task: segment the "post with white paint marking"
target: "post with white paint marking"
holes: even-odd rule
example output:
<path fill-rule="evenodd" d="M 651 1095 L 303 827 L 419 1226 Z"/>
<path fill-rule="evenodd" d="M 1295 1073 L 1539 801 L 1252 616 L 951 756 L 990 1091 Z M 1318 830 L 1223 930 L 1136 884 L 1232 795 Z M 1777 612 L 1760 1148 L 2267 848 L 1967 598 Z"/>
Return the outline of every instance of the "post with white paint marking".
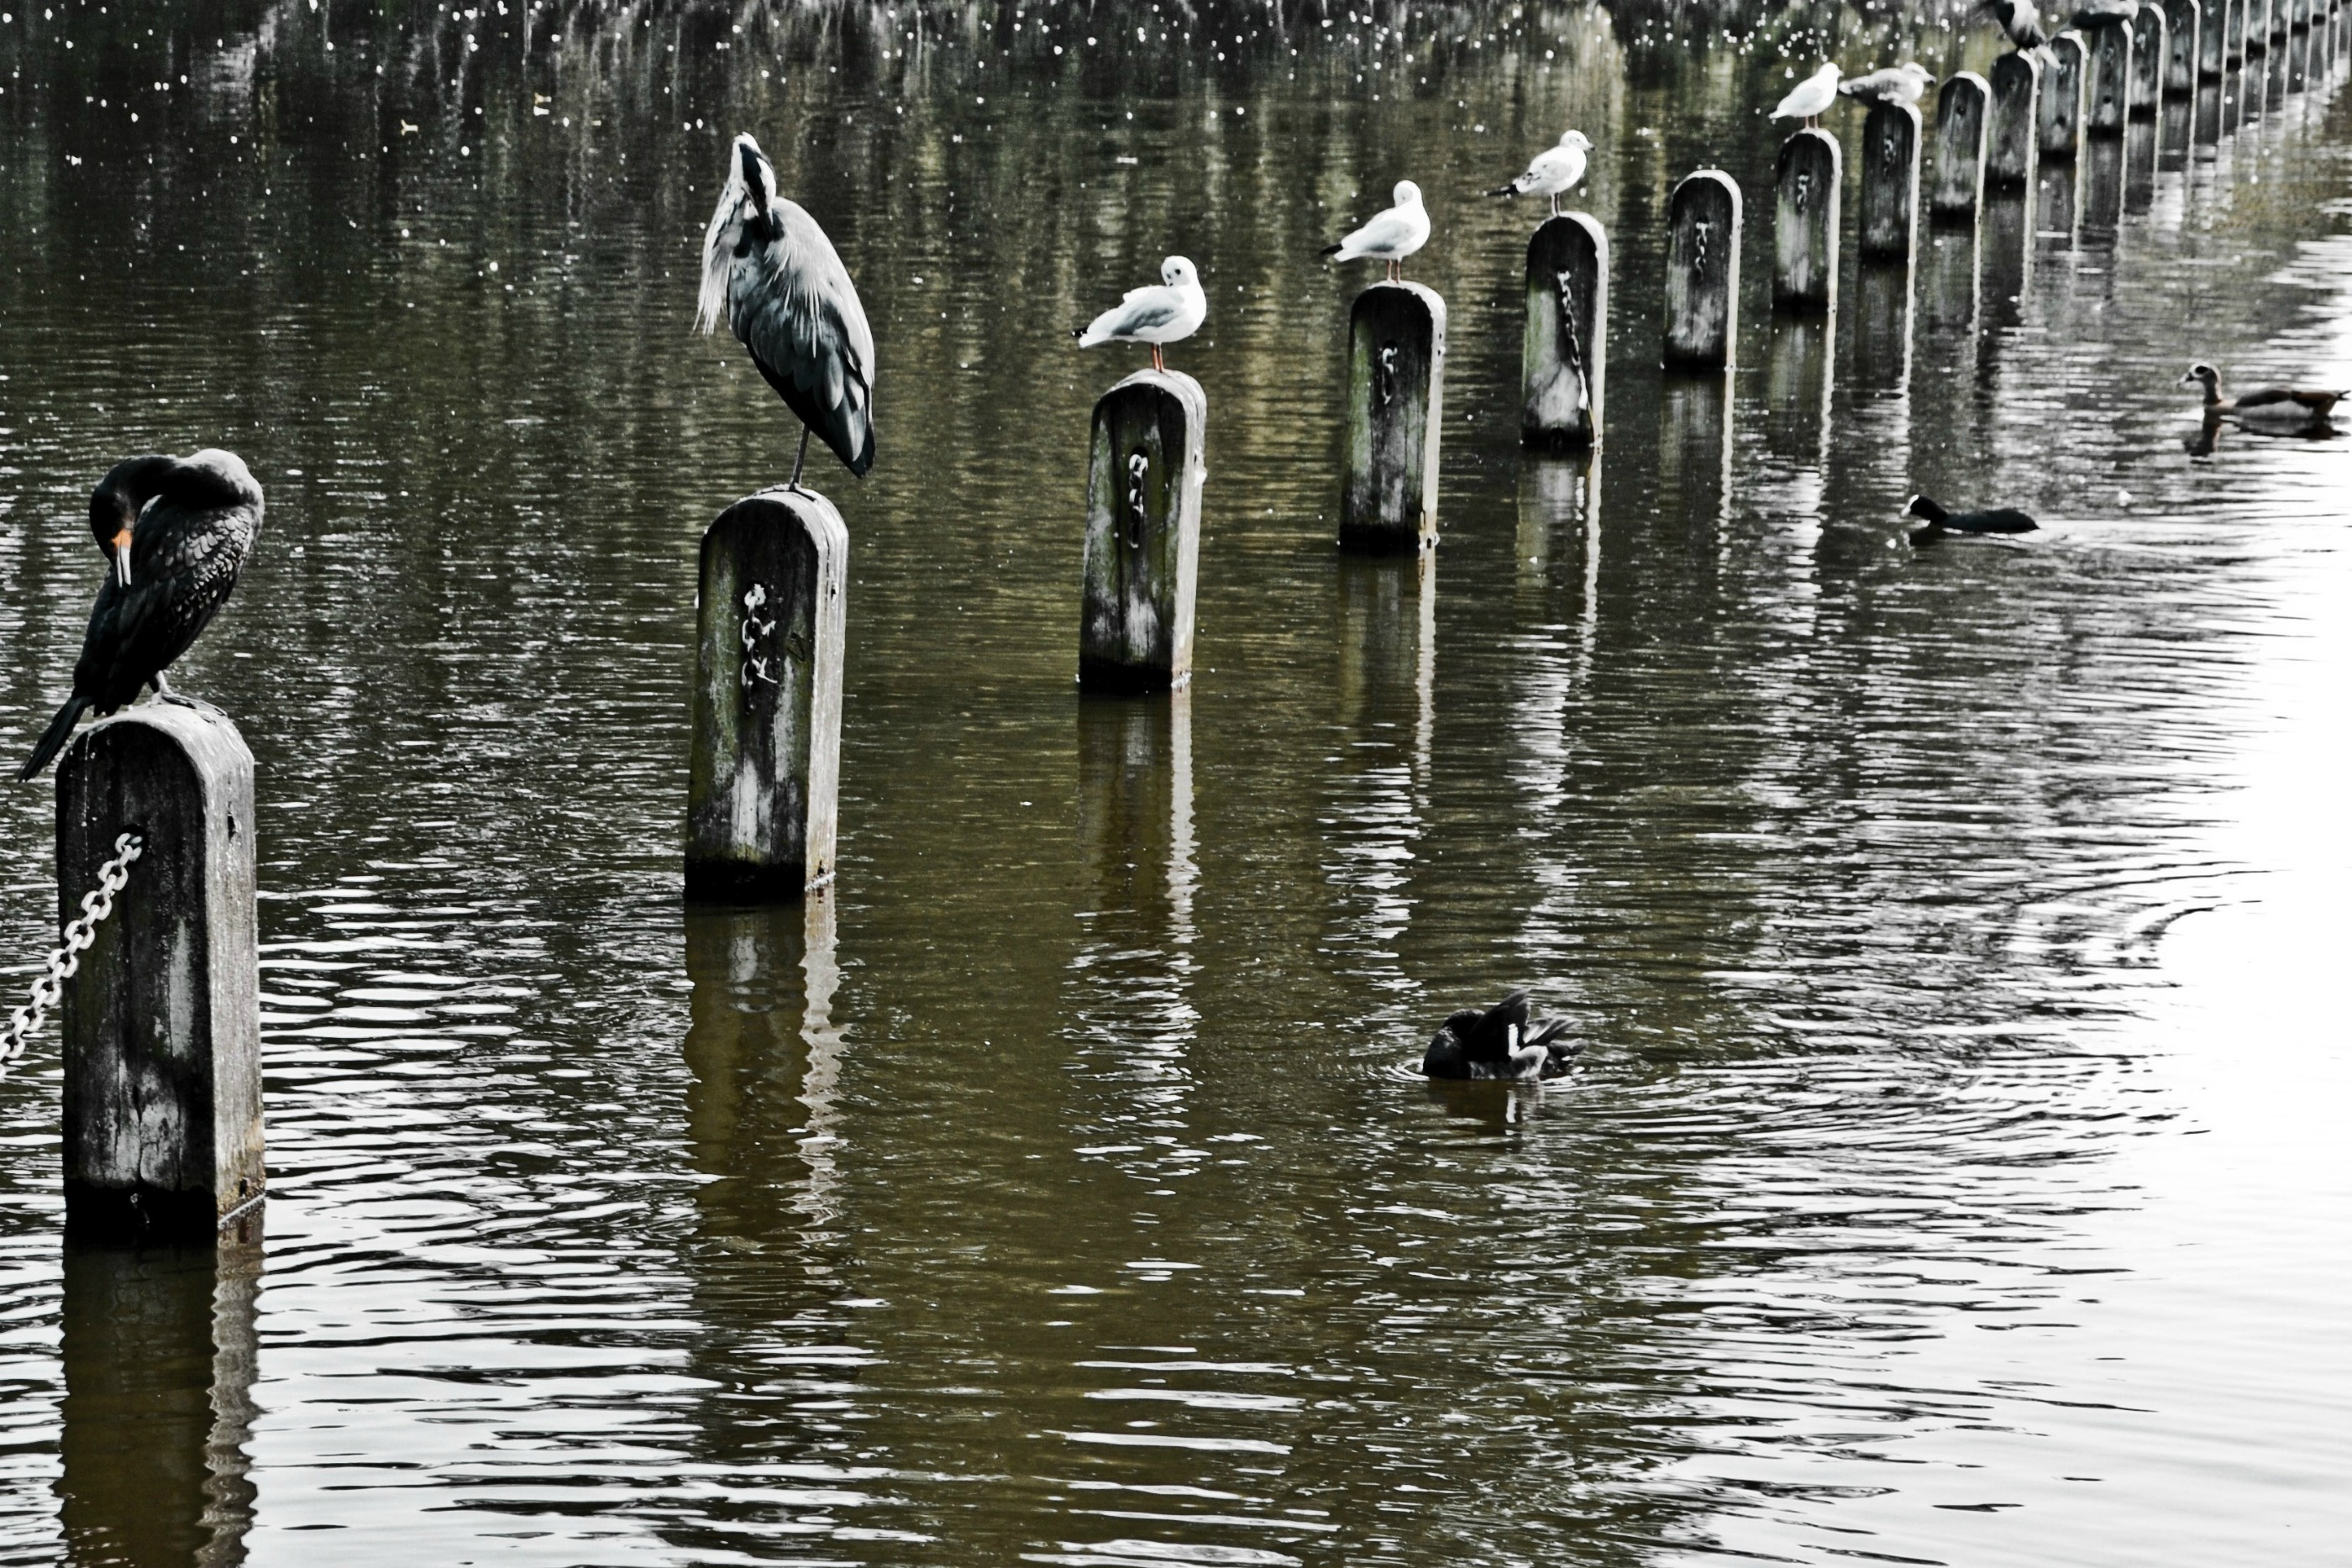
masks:
<path fill-rule="evenodd" d="M 2135 49 L 2134 28 L 2128 21 L 2118 21 L 2093 29 L 2088 40 L 2087 107 L 2084 121 L 2091 134 L 2103 137 L 2120 136 L 2130 113 L 2132 96 L 2132 59 Z"/>
<path fill-rule="evenodd" d="M 1737 182 L 1720 170 L 1702 169 L 1684 177 L 1670 195 L 1664 360 L 1668 369 L 1727 370 L 1735 361 L 1743 201 Z"/>
<path fill-rule="evenodd" d="M 686 896 L 697 902 L 761 903 L 793 900 L 832 882 L 835 868 L 848 539 L 842 519 L 829 500 L 813 491 L 775 488 L 740 500 L 713 521 L 702 540 L 685 868 Z"/>
<path fill-rule="evenodd" d="M 2013 52 L 1996 57 L 1990 73 L 1992 104 L 1987 167 L 1987 184 L 1996 189 L 2032 189 L 2037 170 L 2040 137 L 2039 96 L 2043 67 L 2039 57 Z"/>
<path fill-rule="evenodd" d="M 1794 314 L 1835 314 L 1842 202 L 1842 150 L 1836 140 L 1824 131 L 1806 127 L 1789 136 L 1778 156 L 1775 179 L 1773 303 L 1775 309 Z"/>
<path fill-rule="evenodd" d="M 2039 152 L 2043 160 L 2073 160 L 2076 155 L 2084 112 L 2088 59 L 2081 35 L 2069 30 L 2053 38 L 2048 46 L 2048 63 L 2041 84 L 2039 110 Z"/>
<path fill-rule="evenodd" d="M 1990 126 L 1991 119 L 1991 88 L 1986 79 L 1972 71 L 1955 72 L 1939 86 L 1937 105 L 1937 153 L 1931 214 L 1938 222 L 1972 224 L 1979 208 L 1986 180 Z"/>
<path fill-rule="evenodd" d="M 78 919 L 124 833 L 137 834 L 141 851 L 64 997 L 64 1183 L 68 1232 L 102 1239 L 112 1234 L 205 1236 L 262 1197 L 265 1182 L 259 1047 L 253 758 L 232 722 L 208 706 L 157 702 L 89 727 L 68 744 L 57 773 L 57 860 L 61 921 Z"/>
<path fill-rule="evenodd" d="M 1914 252 L 1921 166 L 1921 117 L 1916 106 L 1882 101 L 1873 105 L 1866 118 L 1863 136 L 1859 236 L 1860 254 L 1864 261 L 1909 263 Z"/>
<path fill-rule="evenodd" d="M 1088 691 L 1131 693 L 1181 687 L 1191 676 L 1206 418 L 1205 392 L 1189 374 L 1146 369 L 1118 383 L 1097 402 L 1093 415 L 1083 553 L 1078 685 Z"/>
<path fill-rule="evenodd" d="M 1601 438 L 1604 401 L 1608 313 L 1609 254 L 1606 235 L 1599 222 L 1587 213 L 1571 212 L 1549 217 L 1531 236 L 1527 253 L 1523 361 L 1522 440 L 1529 447 L 1573 450 L 1588 448 Z"/>
<path fill-rule="evenodd" d="M 1417 282 L 1381 282 L 1363 290 L 1351 308 L 1349 340 L 1349 409 L 1345 440 L 1343 491 L 1339 541 L 1343 549 L 1375 554 L 1407 554 L 1435 546 L 1447 308 L 1440 295 Z"/>

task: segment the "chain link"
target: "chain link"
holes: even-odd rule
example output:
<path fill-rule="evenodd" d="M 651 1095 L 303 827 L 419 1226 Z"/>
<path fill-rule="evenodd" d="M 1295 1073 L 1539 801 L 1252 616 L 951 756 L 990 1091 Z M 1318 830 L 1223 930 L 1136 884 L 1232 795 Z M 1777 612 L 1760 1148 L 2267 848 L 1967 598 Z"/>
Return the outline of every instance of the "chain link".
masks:
<path fill-rule="evenodd" d="M 115 897 L 127 885 L 129 868 L 143 853 L 143 839 L 127 831 L 115 840 L 116 856 L 101 864 L 99 886 L 81 899 L 82 915 L 63 927 L 60 946 L 47 956 L 44 974 L 35 979 L 27 1001 L 11 1011 L 5 1029 L 0 1030 L 0 1077 L 5 1077 L 11 1062 L 24 1054 L 26 1040 L 62 998 L 64 983 L 78 972 L 81 955 L 93 945 L 96 927 L 111 915 Z"/>

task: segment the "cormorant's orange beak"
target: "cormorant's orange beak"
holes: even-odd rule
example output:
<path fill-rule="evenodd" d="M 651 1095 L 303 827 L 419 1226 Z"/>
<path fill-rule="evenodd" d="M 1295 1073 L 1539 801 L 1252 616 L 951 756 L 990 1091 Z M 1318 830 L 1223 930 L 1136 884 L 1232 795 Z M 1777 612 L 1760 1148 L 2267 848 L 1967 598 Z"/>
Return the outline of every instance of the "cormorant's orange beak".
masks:
<path fill-rule="evenodd" d="M 118 530 L 111 542 L 117 580 L 120 586 L 126 589 L 131 586 L 131 553 L 132 529 L 127 525 Z"/>

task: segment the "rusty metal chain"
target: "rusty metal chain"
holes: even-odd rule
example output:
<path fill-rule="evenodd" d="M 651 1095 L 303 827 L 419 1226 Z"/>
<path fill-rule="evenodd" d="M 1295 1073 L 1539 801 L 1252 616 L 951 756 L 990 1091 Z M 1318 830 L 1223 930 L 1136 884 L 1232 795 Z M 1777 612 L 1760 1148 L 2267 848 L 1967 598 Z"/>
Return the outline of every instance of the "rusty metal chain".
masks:
<path fill-rule="evenodd" d="M 82 915 L 64 926 L 59 946 L 47 956 L 44 974 L 35 979 L 27 1001 L 11 1011 L 5 1029 L 0 1029 L 0 1079 L 5 1076 L 11 1062 L 24 1054 L 26 1040 L 62 998 L 64 983 L 78 972 L 81 955 L 93 945 L 96 927 L 112 915 L 115 896 L 128 884 L 129 868 L 143 852 L 143 841 L 139 834 L 125 831 L 115 840 L 116 856 L 101 864 L 99 886 L 81 899 Z"/>

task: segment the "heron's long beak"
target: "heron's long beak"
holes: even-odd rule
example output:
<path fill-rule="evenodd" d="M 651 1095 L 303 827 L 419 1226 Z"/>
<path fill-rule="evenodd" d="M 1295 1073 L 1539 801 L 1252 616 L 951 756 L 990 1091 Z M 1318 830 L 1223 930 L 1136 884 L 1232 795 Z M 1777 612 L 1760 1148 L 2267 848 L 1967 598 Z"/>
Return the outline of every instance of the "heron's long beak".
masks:
<path fill-rule="evenodd" d="M 127 526 L 118 530 L 111 542 L 110 548 L 112 552 L 117 580 L 121 587 L 127 589 L 132 585 L 131 566 L 132 529 Z"/>

